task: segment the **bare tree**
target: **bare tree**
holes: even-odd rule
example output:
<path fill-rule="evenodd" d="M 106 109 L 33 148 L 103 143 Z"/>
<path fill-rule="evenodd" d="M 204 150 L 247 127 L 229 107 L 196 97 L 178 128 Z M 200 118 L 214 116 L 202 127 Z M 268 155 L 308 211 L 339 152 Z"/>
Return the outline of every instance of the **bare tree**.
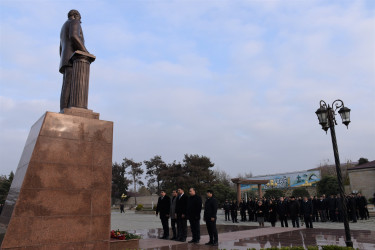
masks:
<path fill-rule="evenodd" d="M 136 194 L 137 190 L 137 184 L 140 185 L 144 185 L 144 184 L 141 179 L 144 172 L 144 170 L 140 167 L 142 166 L 142 162 L 134 162 L 133 159 L 129 159 L 125 158 L 124 159 L 125 166 L 130 167 L 130 171 L 128 172 L 131 176 L 132 179 L 131 182 L 134 186 L 134 191 Z M 136 195 L 135 197 L 135 204 L 137 204 Z"/>

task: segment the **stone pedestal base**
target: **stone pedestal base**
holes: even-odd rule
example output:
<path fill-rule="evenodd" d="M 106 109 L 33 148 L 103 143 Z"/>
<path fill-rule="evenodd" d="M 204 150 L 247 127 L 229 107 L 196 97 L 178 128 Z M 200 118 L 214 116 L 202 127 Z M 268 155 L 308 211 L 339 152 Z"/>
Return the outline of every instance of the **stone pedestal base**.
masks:
<path fill-rule="evenodd" d="M 99 114 L 87 110 L 89 113 L 82 112 L 78 109 L 69 109 L 63 114 L 46 112 L 33 126 L 30 132 L 1 216 L 0 221 L 7 224 L 7 229 L 1 248 L 6 249 L 110 249 L 110 219 L 111 213 L 110 206 L 113 126 L 112 122 L 98 120 Z M 90 112 L 97 119 L 87 118 Z"/>
<path fill-rule="evenodd" d="M 99 113 L 96 113 L 91 110 L 83 108 L 69 107 L 71 108 L 65 108 L 61 113 L 69 115 L 77 116 L 94 119 L 99 119 Z"/>

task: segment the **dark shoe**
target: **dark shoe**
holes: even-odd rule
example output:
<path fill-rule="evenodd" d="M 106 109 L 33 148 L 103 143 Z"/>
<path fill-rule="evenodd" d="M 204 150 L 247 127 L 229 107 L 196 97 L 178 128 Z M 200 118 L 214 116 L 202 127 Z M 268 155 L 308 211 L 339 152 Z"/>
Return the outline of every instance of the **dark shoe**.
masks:
<path fill-rule="evenodd" d="M 165 239 L 165 237 L 158 237 L 158 239 Z"/>
<path fill-rule="evenodd" d="M 212 243 L 212 246 L 218 246 L 218 244 L 219 243 L 216 242 Z"/>
<path fill-rule="evenodd" d="M 177 238 L 176 237 L 172 237 L 172 238 L 169 239 L 171 240 L 176 240 Z"/>
<path fill-rule="evenodd" d="M 210 242 L 204 244 L 207 245 L 212 245 L 214 243 L 210 241 Z"/>
<path fill-rule="evenodd" d="M 195 243 L 197 241 L 193 240 L 189 240 L 191 241 L 188 241 L 188 243 Z"/>
<path fill-rule="evenodd" d="M 181 239 L 178 241 L 182 242 L 186 242 L 186 239 Z"/>

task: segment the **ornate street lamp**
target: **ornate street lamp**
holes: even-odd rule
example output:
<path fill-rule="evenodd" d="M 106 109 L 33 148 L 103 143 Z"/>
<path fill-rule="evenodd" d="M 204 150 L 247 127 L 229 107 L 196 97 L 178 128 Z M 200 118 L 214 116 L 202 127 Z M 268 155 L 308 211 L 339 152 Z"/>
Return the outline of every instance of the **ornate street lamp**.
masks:
<path fill-rule="evenodd" d="M 335 130 L 335 126 L 337 123 L 335 117 L 336 114 L 335 111 L 340 108 L 338 112 L 341 117 L 343 125 L 344 123 L 348 127 L 350 120 L 350 109 L 344 106 L 343 101 L 338 99 L 333 102 L 331 107 L 321 100 L 320 103 L 320 108 L 315 112 L 318 117 L 319 123 L 322 127 L 322 128 L 327 134 L 328 129 L 330 129 L 333 148 L 334 153 L 337 176 L 339 188 L 341 199 L 340 199 L 343 210 L 344 223 L 346 238 L 346 246 L 353 247 L 348 220 L 346 204 L 345 199 L 345 194 L 342 179 L 340 164 L 338 149 Z"/>

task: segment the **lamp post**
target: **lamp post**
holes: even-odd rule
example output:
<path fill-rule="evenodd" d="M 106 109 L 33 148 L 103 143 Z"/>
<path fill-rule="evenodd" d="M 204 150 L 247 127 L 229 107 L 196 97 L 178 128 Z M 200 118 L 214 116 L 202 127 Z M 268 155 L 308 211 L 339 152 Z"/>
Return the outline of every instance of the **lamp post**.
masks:
<path fill-rule="evenodd" d="M 338 99 L 332 103 L 332 107 L 328 105 L 322 100 L 320 102 L 320 108 L 315 112 L 318 117 L 319 123 L 322 127 L 323 130 L 327 132 L 328 129 L 330 129 L 333 148 L 336 168 L 338 182 L 341 199 L 340 199 L 343 210 L 344 223 L 346 239 L 346 247 L 353 247 L 348 220 L 346 204 L 345 199 L 345 194 L 342 179 L 340 164 L 338 149 L 335 130 L 335 126 L 337 123 L 335 117 L 336 114 L 335 111 L 340 108 L 341 109 L 337 112 L 341 115 L 342 123 L 348 127 L 349 122 L 350 124 L 350 109 L 344 106 L 343 101 Z"/>

